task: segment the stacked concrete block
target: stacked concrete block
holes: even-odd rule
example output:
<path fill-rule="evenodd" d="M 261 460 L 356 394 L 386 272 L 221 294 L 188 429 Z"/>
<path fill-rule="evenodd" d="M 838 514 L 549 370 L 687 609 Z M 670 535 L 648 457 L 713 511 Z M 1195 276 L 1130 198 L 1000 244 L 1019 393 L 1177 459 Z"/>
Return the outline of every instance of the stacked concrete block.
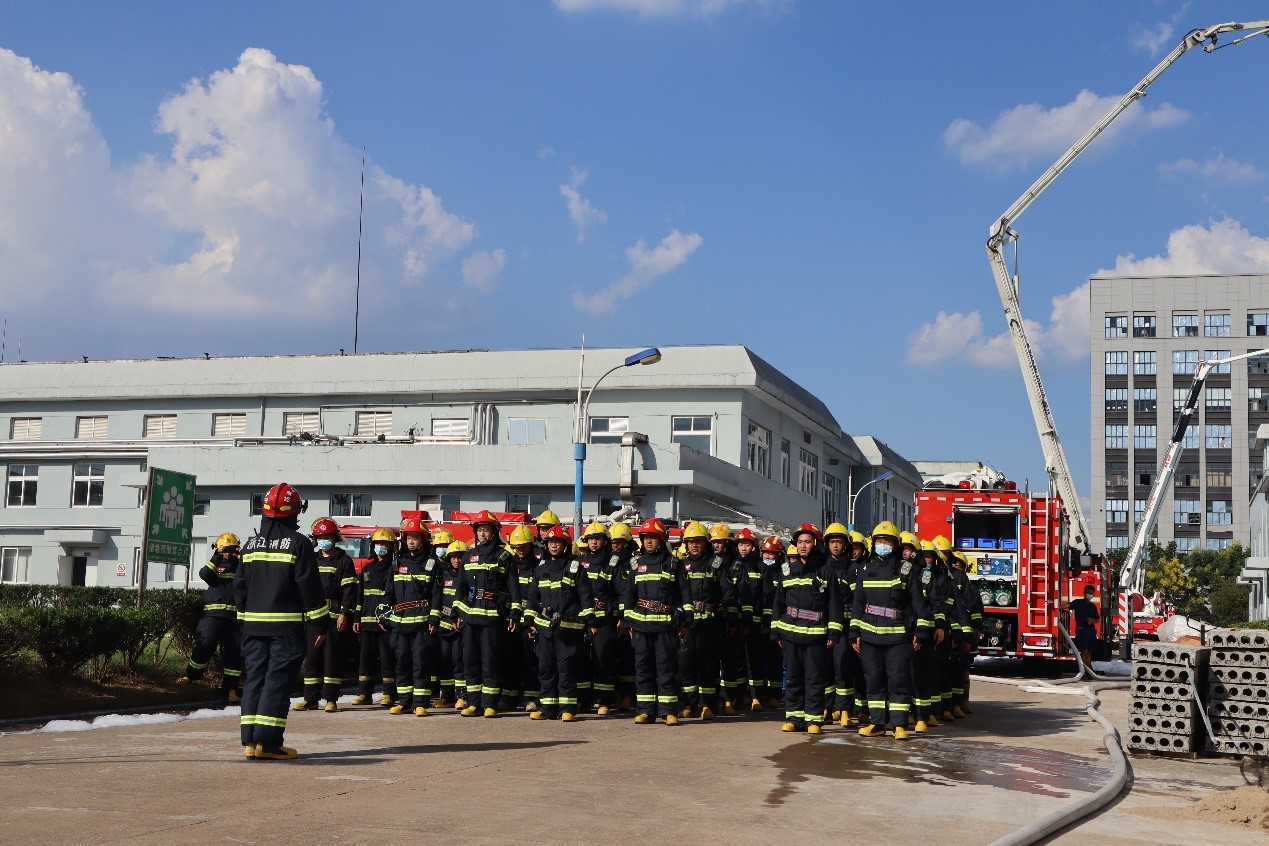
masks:
<path fill-rule="evenodd" d="M 1125 736 L 1129 750 L 1142 752 L 1193 754 L 1200 749 L 1204 733 L 1199 702 L 1195 695 L 1205 682 L 1211 650 L 1205 647 L 1153 642 L 1134 643 L 1129 726 Z"/>
<path fill-rule="evenodd" d="M 1212 748 L 1219 753 L 1262 756 L 1269 753 L 1269 630 L 1219 630 L 1212 633 L 1207 712 L 1212 726 Z"/>

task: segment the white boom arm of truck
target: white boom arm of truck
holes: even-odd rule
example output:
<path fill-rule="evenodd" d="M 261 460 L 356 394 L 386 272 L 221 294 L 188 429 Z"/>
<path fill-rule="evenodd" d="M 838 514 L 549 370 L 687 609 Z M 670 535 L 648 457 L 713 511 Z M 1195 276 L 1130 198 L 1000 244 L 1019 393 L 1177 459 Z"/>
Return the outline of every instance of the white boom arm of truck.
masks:
<path fill-rule="evenodd" d="M 1143 592 L 1144 572 L 1141 566 L 1151 534 L 1156 524 L 1164 493 L 1171 486 L 1183 448 L 1184 437 L 1201 400 L 1204 382 L 1213 368 L 1256 356 L 1269 355 L 1269 348 L 1225 358 L 1199 361 L 1187 398 L 1179 414 L 1168 450 L 1160 465 L 1141 520 L 1120 572 L 1119 587 L 1137 593 Z"/>
<path fill-rule="evenodd" d="M 1012 224 L 1074 160 L 1130 106 L 1146 94 L 1146 89 L 1189 49 L 1200 46 L 1208 53 L 1218 48 L 1218 36 L 1238 31 L 1246 34 L 1219 47 L 1230 46 L 1269 32 L 1269 20 L 1249 22 L 1230 22 L 1192 31 L 1173 50 L 1028 188 L 991 227 L 986 249 L 1017 355 L 1043 450 L 1047 471 L 1053 479 L 1069 518 L 1071 547 L 1086 555 L 1091 551 L 1088 525 L 1079 502 L 1077 491 L 1042 382 L 1020 309 L 1018 278 L 1010 274 L 1004 256 L 1005 245 L 1019 237 Z"/>

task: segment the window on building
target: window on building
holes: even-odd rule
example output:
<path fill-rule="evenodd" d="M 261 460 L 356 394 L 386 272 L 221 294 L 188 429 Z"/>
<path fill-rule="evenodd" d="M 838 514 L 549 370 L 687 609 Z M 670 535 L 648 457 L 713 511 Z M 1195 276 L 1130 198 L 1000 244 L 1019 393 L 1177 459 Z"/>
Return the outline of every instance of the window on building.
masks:
<path fill-rule="evenodd" d="M 1156 374 L 1156 352 L 1152 351 L 1133 351 L 1133 371 L 1134 375 L 1152 375 Z"/>
<path fill-rule="evenodd" d="M 105 464 L 85 463 L 78 463 L 73 465 L 72 507 L 102 507 L 104 498 Z"/>
<path fill-rule="evenodd" d="M 1127 550 L 1130 541 L 1126 535 L 1108 535 L 1106 538 L 1106 547 L 1108 551 L 1113 550 Z"/>
<path fill-rule="evenodd" d="M 1249 412 L 1265 412 L 1269 411 L 1269 388 L 1259 387 L 1250 387 L 1248 390 L 1248 408 Z"/>
<path fill-rule="evenodd" d="M 841 507 L 842 481 L 826 471 L 823 475 L 822 515 L 823 525 L 838 521 Z"/>
<path fill-rule="evenodd" d="M 590 444 L 620 444 L 623 435 L 629 431 L 629 417 L 591 417 L 589 421 Z"/>
<path fill-rule="evenodd" d="M 1154 464 L 1136 464 L 1134 467 L 1134 484 L 1140 487 L 1151 487 L 1155 480 L 1157 469 Z"/>
<path fill-rule="evenodd" d="M 458 494 L 448 493 L 421 493 L 416 496 L 416 510 L 427 512 L 433 520 L 444 521 L 449 519 L 453 512 L 462 510 L 461 498 Z"/>
<path fill-rule="evenodd" d="M 1259 458 L 1254 458 L 1249 463 L 1249 490 L 1254 491 L 1259 485 L 1264 476 L 1263 459 Z"/>
<path fill-rule="evenodd" d="M 1178 537 L 1174 540 L 1178 553 L 1187 553 L 1195 551 L 1199 548 L 1199 538 L 1195 537 Z"/>
<path fill-rule="evenodd" d="M 1174 414 L 1182 410 L 1189 395 L 1189 388 L 1177 388 L 1173 387 L 1173 401 L 1172 405 Z"/>
<path fill-rule="evenodd" d="M 1156 320 L 1155 315 L 1134 314 L 1133 319 L 1133 337 L 1139 338 L 1156 336 Z"/>
<path fill-rule="evenodd" d="M 1205 427 L 1205 446 L 1209 448 L 1228 449 L 1232 448 L 1232 427 L 1229 425 L 1215 424 L 1207 424 Z"/>
<path fill-rule="evenodd" d="M 433 418 L 430 423 L 430 429 L 432 437 L 443 437 L 461 439 L 469 439 L 471 435 L 471 422 L 469 418 Z"/>
<path fill-rule="evenodd" d="M 1208 538 L 1206 541 L 1206 549 L 1213 551 L 1219 551 L 1229 548 L 1232 544 L 1232 538 Z"/>
<path fill-rule="evenodd" d="M 42 417 L 15 417 L 11 419 L 10 436 L 11 440 L 39 440 L 42 436 Z"/>
<path fill-rule="evenodd" d="M 1128 351 L 1105 351 L 1105 375 L 1126 375 L 1127 371 Z"/>
<path fill-rule="evenodd" d="M 815 497 L 819 495 L 818 462 L 818 456 L 804 449 L 799 448 L 799 489 L 802 493 Z"/>
<path fill-rule="evenodd" d="M 1232 488 L 1232 466 L 1229 462 L 1215 461 L 1209 460 L 1206 465 L 1206 484 L 1208 488 Z"/>
<path fill-rule="evenodd" d="M 1105 391 L 1105 410 L 1107 414 L 1120 413 L 1126 413 L 1128 406 L 1128 392 L 1127 388 L 1107 388 Z"/>
<path fill-rule="evenodd" d="M 25 547 L 5 547 L 0 549 L 0 583 L 22 584 L 28 582 L 28 567 L 31 548 Z"/>
<path fill-rule="evenodd" d="M 355 417 L 355 435 L 359 437 L 376 437 L 380 435 L 387 435 L 392 433 L 392 411 L 357 411 Z M 436 422 L 434 419 L 432 427 L 433 434 L 436 434 Z"/>
<path fill-rule="evenodd" d="M 1231 350 L 1204 350 L 1204 359 L 1209 362 L 1219 362 L 1227 360 L 1231 357 Z M 1214 374 L 1230 374 L 1230 364 L 1225 363 L 1215 365 L 1210 372 Z"/>
<path fill-rule="evenodd" d="M 1105 317 L 1105 339 L 1111 339 L 1124 338 L 1128 337 L 1128 319 L 1127 315 L 1109 315 Z"/>
<path fill-rule="evenodd" d="M 1248 371 L 1249 375 L 1269 375 L 1269 355 L 1254 356 L 1248 359 Z M 1248 350 L 1248 352 L 1253 352 L 1253 350 Z"/>
<path fill-rule="evenodd" d="M 1128 427 L 1125 425 L 1106 425 L 1105 446 L 1108 449 L 1127 449 L 1127 431 Z"/>
<path fill-rule="evenodd" d="M 1200 437 L 1199 428 L 1196 423 L 1190 422 L 1182 436 L 1182 449 L 1198 449 Z"/>
<path fill-rule="evenodd" d="M 215 413 L 212 419 L 212 436 L 220 438 L 241 437 L 245 436 L 246 420 L 246 415 L 241 413 Z"/>
<path fill-rule="evenodd" d="M 210 508 L 211 500 L 210 495 L 196 493 L 194 497 L 193 512 L 194 516 L 204 516 L 208 514 Z"/>
<path fill-rule="evenodd" d="M 676 416 L 671 418 L 672 427 L 671 432 L 671 441 L 685 445 L 703 453 L 711 454 L 713 425 L 713 416 Z"/>
<path fill-rule="evenodd" d="M 1209 500 L 1207 504 L 1206 521 L 1207 525 L 1232 525 L 1232 515 L 1231 502 L 1228 500 Z"/>
<path fill-rule="evenodd" d="M 1133 391 L 1133 398 L 1134 412 L 1139 413 L 1153 413 L 1157 411 L 1157 393 L 1156 388 L 1135 388 Z"/>
<path fill-rule="evenodd" d="M 514 417 L 508 419 L 508 443 L 515 445 L 533 445 L 546 443 L 546 420 L 542 418 L 534 418 Z"/>
<path fill-rule="evenodd" d="M 251 494 L 250 513 L 254 516 L 260 516 L 262 513 L 263 503 L 267 492 L 260 492 Z"/>
<path fill-rule="evenodd" d="M 1127 522 L 1128 500 L 1122 499 L 1108 500 L 1105 503 L 1105 510 L 1106 522 L 1109 524 L 1123 524 Z"/>
<path fill-rule="evenodd" d="M 1215 411 L 1229 412 L 1231 409 L 1231 389 L 1227 387 L 1207 387 L 1205 390 L 1205 409 L 1210 412 Z"/>
<path fill-rule="evenodd" d="M 1204 336 L 1209 337 L 1226 337 L 1230 336 L 1230 315 L 1227 313 L 1217 313 L 1207 312 L 1204 316 Z"/>
<path fill-rule="evenodd" d="M 1105 466 L 1105 482 L 1107 487 L 1127 487 L 1129 475 L 1127 462 L 1107 462 Z"/>
<path fill-rule="evenodd" d="M 1134 502 L 1134 514 L 1133 521 L 1134 525 L 1140 525 L 1143 520 L 1145 508 L 1147 503 L 1145 499 L 1136 499 Z"/>
<path fill-rule="evenodd" d="M 1269 312 L 1248 312 L 1247 319 L 1247 336 L 1264 336 L 1269 335 Z"/>
<path fill-rule="evenodd" d="M 1134 449 L 1151 449 L 1157 446 L 1157 425 L 1133 425 L 1133 433 Z"/>
<path fill-rule="evenodd" d="M 177 416 L 170 414 L 148 415 L 144 416 L 143 438 L 176 438 L 176 430 Z"/>
<path fill-rule="evenodd" d="M 782 438 L 780 452 L 780 482 L 787 487 L 791 485 L 791 445 L 790 441 Z"/>
<path fill-rule="evenodd" d="M 1176 375 L 1194 375 L 1199 358 L 1199 350 L 1176 350 L 1172 352 L 1172 372 Z"/>
<path fill-rule="evenodd" d="M 372 510 L 372 496 L 368 493 L 332 493 L 330 497 L 330 517 L 370 517 Z"/>
<path fill-rule="evenodd" d="M 535 516 L 550 508 L 550 496 L 545 493 L 507 493 L 505 500 L 506 512 L 525 512 Z"/>
<path fill-rule="evenodd" d="M 30 464 L 14 464 L 8 466 L 8 479 L 6 503 L 8 507 L 34 507 L 37 503 L 38 465 Z"/>
<path fill-rule="evenodd" d="M 770 470 L 771 431 L 749 420 L 747 439 L 747 469 L 769 478 Z"/>
<path fill-rule="evenodd" d="M 1174 525 L 1192 525 L 1196 526 L 1201 524 L 1200 502 L 1196 500 L 1188 500 L 1174 499 Z"/>
<path fill-rule="evenodd" d="M 297 436 L 304 433 L 314 434 L 320 434 L 320 412 L 287 412 L 283 414 L 283 436 Z"/>
<path fill-rule="evenodd" d="M 1195 314 L 1184 314 L 1174 313 L 1172 317 L 1172 337 L 1198 337 L 1198 316 Z"/>
<path fill-rule="evenodd" d="M 1177 463 L 1177 468 L 1174 474 L 1174 487 L 1178 489 L 1187 488 L 1197 489 L 1199 486 L 1199 465 L 1197 461 L 1186 461 Z"/>
<path fill-rule="evenodd" d="M 76 418 L 75 438 L 80 439 L 102 439 L 107 437 L 107 428 L 108 418 L 104 416 L 85 416 Z"/>

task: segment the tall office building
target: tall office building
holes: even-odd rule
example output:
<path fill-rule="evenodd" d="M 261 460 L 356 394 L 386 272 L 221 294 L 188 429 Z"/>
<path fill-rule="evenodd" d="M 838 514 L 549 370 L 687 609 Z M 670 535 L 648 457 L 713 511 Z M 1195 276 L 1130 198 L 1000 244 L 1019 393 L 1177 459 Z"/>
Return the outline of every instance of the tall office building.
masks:
<path fill-rule="evenodd" d="M 1208 276 L 1098 277 L 1091 278 L 1091 473 L 1093 508 L 1091 532 L 1097 549 L 1114 550 L 1127 548 L 1141 519 L 1160 462 L 1168 448 L 1178 414 L 1187 397 L 1199 359 L 1218 360 L 1269 347 L 1269 274 Z M 1263 454 L 1252 450 L 1258 425 L 1269 422 L 1269 357 L 1255 357 L 1215 368 L 1206 381 L 1200 406 L 1186 434 L 1174 481 L 1164 493 L 1156 531 L 1160 543 L 1176 542 L 1179 551 L 1225 548 L 1234 542 L 1249 545 L 1249 499 L 1264 473 Z"/>

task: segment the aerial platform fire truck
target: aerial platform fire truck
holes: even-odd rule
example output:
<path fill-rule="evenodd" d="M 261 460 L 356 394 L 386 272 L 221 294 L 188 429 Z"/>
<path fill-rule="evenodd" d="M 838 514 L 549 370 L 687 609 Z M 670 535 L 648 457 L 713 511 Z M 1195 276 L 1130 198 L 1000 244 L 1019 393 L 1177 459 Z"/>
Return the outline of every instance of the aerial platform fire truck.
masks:
<path fill-rule="evenodd" d="M 984 616 L 979 655 L 1039 658 L 1069 658 L 1073 655 L 1058 627 L 1059 622 L 1072 632 L 1068 608 L 1070 599 L 1082 597 L 1085 587 L 1092 586 L 1101 595 L 1103 581 L 1099 559 L 1071 554 L 1067 513 L 1058 497 L 1019 491 L 1013 482 L 1001 482 L 999 487 L 977 488 L 968 480 L 953 485 L 931 484 L 916 493 L 915 530 L 922 539 L 944 534 L 968 560 L 967 575 L 983 600 Z"/>

